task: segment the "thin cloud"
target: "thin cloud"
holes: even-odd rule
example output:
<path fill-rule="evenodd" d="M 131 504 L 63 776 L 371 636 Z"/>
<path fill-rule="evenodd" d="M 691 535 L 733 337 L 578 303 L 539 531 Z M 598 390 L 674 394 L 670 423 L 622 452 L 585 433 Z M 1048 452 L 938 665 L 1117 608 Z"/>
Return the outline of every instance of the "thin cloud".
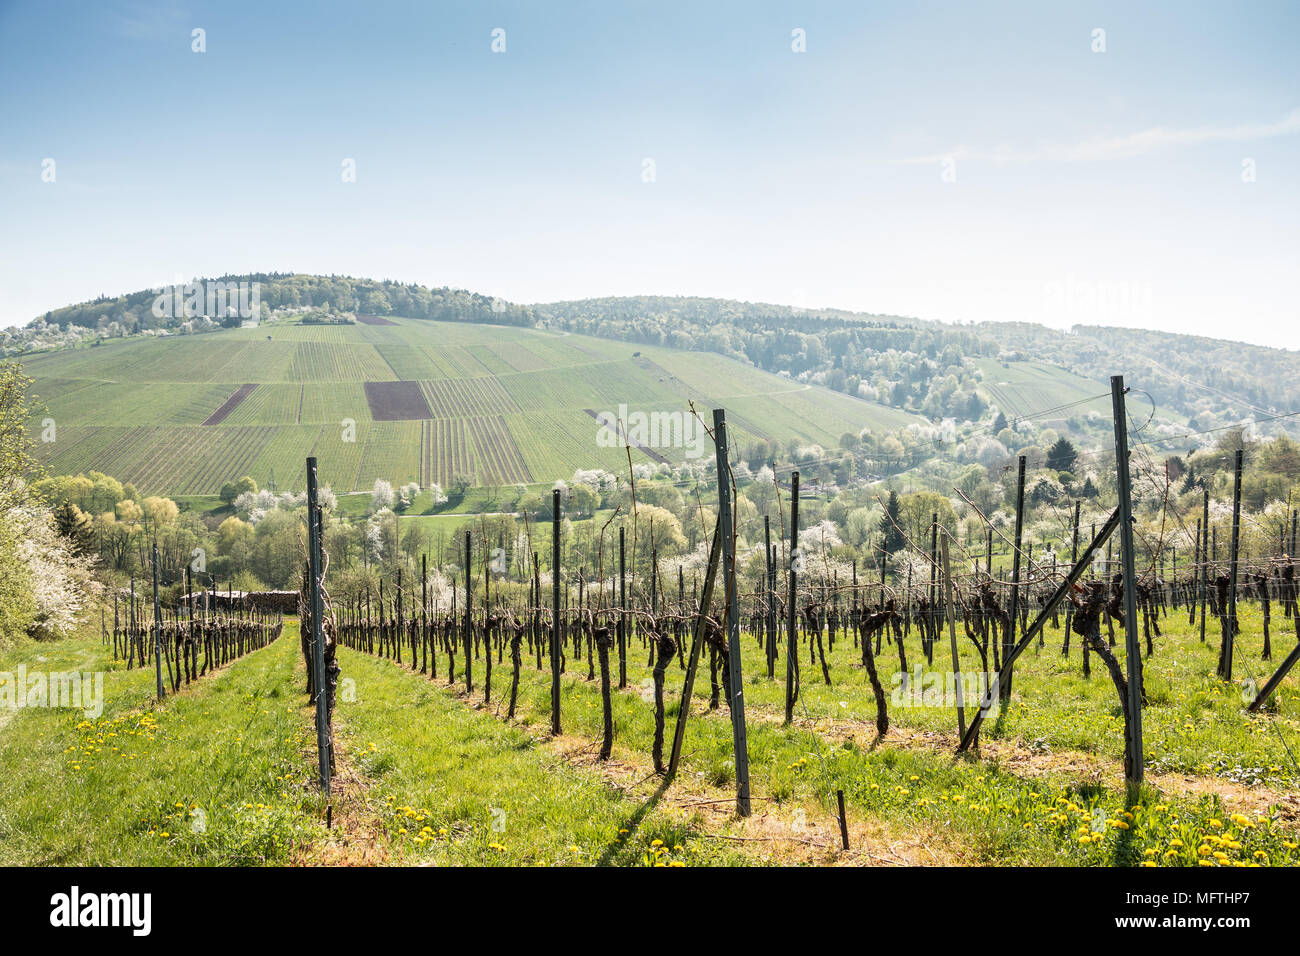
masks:
<path fill-rule="evenodd" d="M 946 160 L 981 161 L 999 164 L 1029 163 L 1042 161 L 1071 163 L 1080 162 L 1099 162 L 1129 159 L 1160 149 L 1179 146 L 1193 146 L 1219 142 L 1242 142 L 1300 133 L 1300 107 L 1276 122 L 1242 124 L 1226 127 L 1211 126 L 1181 129 L 1160 126 L 1122 136 L 1094 139 L 1075 144 L 1046 146 L 1028 151 L 1002 145 L 991 149 L 975 149 L 962 145 L 944 153 L 901 159 L 901 164 L 934 164 Z"/>
<path fill-rule="evenodd" d="M 137 1 L 122 4 L 109 11 L 110 24 L 117 34 L 133 39 L 156 40 L 174 39 L 177 35 L 183 33 L 188 44 L 189 27 L 187 23 L 188 15 L 184 8 L 174 3 L 157 4 L 143 3 Z"/>

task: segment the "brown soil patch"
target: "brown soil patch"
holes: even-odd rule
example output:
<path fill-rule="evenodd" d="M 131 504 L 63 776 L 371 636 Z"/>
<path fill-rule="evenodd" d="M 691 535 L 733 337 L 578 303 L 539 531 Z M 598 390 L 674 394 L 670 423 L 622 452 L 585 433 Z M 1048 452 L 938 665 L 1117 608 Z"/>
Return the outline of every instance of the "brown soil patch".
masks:
<path fill-rule="evenodd" d="M 240 386 L 227 398 L 225 402 L 208 417 L 202 424 L 207 426 L 220 424 L 240 405 L 257 386 L 255 383 L 248 383 Z"/>
<path fill-rule="evenodd" d="M 293 865 L 357 866 L 383 865 L 392 861 L 382 819 L 373 810 L 366 799 L 369 783 L 349 759 L 345 743 L 336 732 L 334 741 L 336 770 L 331 778 L 332 825 L 323 841 L 296 850 L 291 861 Z M 316 755 L 314 749 L 303 754 L 314 768 Z"/>
<path fill-rule="evenodd" d="M 364 390 L 373 420 L 378 421 L 394 421 L 423 420 L 432 418 L 432 413 L 420 384 L 415 381 L 392 381 L 388 382 L 364 382 Z"/>

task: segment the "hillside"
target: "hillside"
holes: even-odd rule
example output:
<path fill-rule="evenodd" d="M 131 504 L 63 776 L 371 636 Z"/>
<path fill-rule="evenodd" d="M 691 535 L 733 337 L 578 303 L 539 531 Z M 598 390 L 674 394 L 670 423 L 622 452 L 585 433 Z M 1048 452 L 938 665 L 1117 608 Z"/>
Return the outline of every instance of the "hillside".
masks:
<path fill-rule="evenodd" d="M 1120 372 L 1137 391 L 1135 411 L 1157 434 L 1190 448 L 1248 421 L 1264 434 L 1296 430 L 1300 353 L 1164 333 L 1081 326 L 1068 333 L 1023 323 L 952 325 L 907 318 L 704 298 L 642 296 L 521 305 L 462 290 L 350 277 L 270 273 L 221 279 L 172 289 L 176 308 L 158 311 L 156 292 L 140 292 L 59 308 L 18 329 L 0 331 L 0 354 L 21 359 L 57 426 L 57 441 L 40 444 L 40 459 L 56 472 L 102 470 L 149 491 L 201 495 L 242 474 L 292 483 L 309 453 L 321 459 L 324 478 L 339 491 L 368 488 L 375 478 L 447 485 L 457 478 L 479 485 L 549 482 L 586 467 L 627 468 L 620 442 L 597 442 L 600 413 L 685 413 L 692 398 L 704 410 L 725 403 L 738 444 L 839 446 L 842 435 L 870 428 L 878 440 L 908 424 L 931 425 L 950 418 L 965 436 L 997 434 L 1003 444 L 979 454 L 1006 455 L 1034 445 L 1033 426 L 1056 428 L 1086 448 L 1109 442 L 1108 376 Z M 891 473 L 943 452 L 908 441 L 858 450 L 859 474 Z M 190 290 L 240 284 L 258 288 L 260 327 L 243 328 L 233 307 L 184 298 Z M 688 453 L 679 434 L 660 450 L 636 450 L 634 462 L 681 461 Z M 760 447 L 749 462 L 769 460 Z"/>
<path fill-rule="evenodd" d="M 1256 419 L 1267 433 L 1296 426 L 1291 412 L 1300 407 L 1300 352 L 1167 332 L 1077 325 L 1068 332 L 1030 323 L 948 324 L 914 318 L 694 297 L 639 296 L 554 302 L 530 307 L 540 320 L 555 327 L 634 342 L 666 342 L 720 352 L 771 371 L 789 371 L 797 377 L 936 417 L 965 418 L 966 392 L 947 386 L 953 371 L 987 370 L 987 361 L 1038 363 L 1054 375 L 1068 373 L 1106 386 L 1110 375 L 1121 374 L 1154 401 L 1158 420 L 1207 430 Z"/>
<path fill-rule="evenodd" d="M 55 442 L 37 443 L 38 456 L 55 473 L 101 470 L 153 493 L 214 494 L 225 481 L 247 473 L 264 485 L 274 476 L 283 488 L 297 484 L 306 456 L 318 456 L 323 480 L 339 491 L 368 489 L 375 479 L 448 483 L 461 474 L 480 486 L 550 481 L 591 466 L 626 471 L 625 451 L 597 443 L 599 412 L 685 412 L 692 398 L 705 416 L 713 405 L 726 405 L 735 443 L 763 440 L 837 445 L 842 433 L 864 429 L 894 430 L 924 420 L 909 413 L 771 374 L 718 355 L 626 344 L 554 331 L 464 322 L 369 317 L 371 324 L 309 325 L 284 321 L 194 335 L 133 337 L 24 356 L 24 366 L 56 427 Z M 691 449 L 670 446 L 633 451 L 633 462 L 682 461 Z"/>
<path fill-rule="evenodd" d="M 996 389 L 979 388 L 990 363 L 1037 363 L 1040 396 L 1069 402 L 1075 378 L 1105 387 L 1110 375 L 1120 373 L 1152 403 L 1157 424 L 1208 432 L 1254 420 L 1265 434 L 1296 429 L 1292 412 L 1300 406 L 1300 352 L 1179 334 L 1081 325 L 1067 332 L 1030 323 L 947 324 L 906 317 L 698 297 L 627 296 L 522 305 L 464 290 L 335 275 L 265 273 L 222 277 L 172 288 L 178 307 L 157 313 L 157 289 L 105 297 L 49 311 L 22 328 L 0 330 L 0 356 L 28 358 L 43 351 L 171 332 L 203 332 L 240 326 L 241 317 L 219 301 L 188 298 L 194 290 L 241 284 L 258 287 L 262 320 L 333 323 L 361 314 L 576 333 L 629 344 L 722 355 L 742 364 L 935 420 L 977 421 L 986 417 L 988 401 L 1012 417 L 1038 411 L 1041 407 L 1002 407 Z"/>

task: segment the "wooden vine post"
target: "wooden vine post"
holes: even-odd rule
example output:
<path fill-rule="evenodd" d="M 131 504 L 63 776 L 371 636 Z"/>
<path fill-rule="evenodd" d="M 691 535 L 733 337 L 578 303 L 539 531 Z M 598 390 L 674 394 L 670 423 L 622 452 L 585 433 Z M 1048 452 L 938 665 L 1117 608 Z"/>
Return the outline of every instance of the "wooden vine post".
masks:
<path fill-rule="evenodd" d="M 1206 611 L 1208 586 L 1210 530 L 1209 525 L 1209 492 L 1208 485 L 1203 485 L 1203 500 L 1202 539 L 1200 549 L 1199 590 L 1198 594 L 1200 618 L 1200 642 L 1205 643 L 1206 627 Z"/>
<path fill-rule="evenodd" d="M 314 676 L 315 709 L 318 750 L 319 784 L 326 797 L 330 794 L 330 751 L 325 668 L 322 585 L 322 563 L 317 480 L 317 459 L 310 456 L 307 460 L 308 521 L 309 529 L 309 581 L 312 623 L 312 664 Z"/>
<path fill-rule="evenodd" d="M 1243 464 L 1243 451 L 1239 449 L 1235 453 L 1234 472 L 1234 497 L 1229 568 L 1228 602 L 1220 667 L 1220 676 L 1225 680 L 1232 680 L 1234 643 L 1237 626 L 1237 600 L 1239 567 L 1241 495 Z"/>
<path fill-rule="evenodd" d="M 763 653 L 767 658 L 767 679 L 776 678 L 776 668 L 776 590 L 772 585 L 772 573 L 775 569 L 772 565 L 772 519 L 767 515 L 763 515 L 763 589 L 767 592 L 763 612 Z"/>
<path fill-rule="evenodd" d="M 1123 377 L 1118 375 L 1111 378 L 1116 453 L 1117 485 L 1119 500 L 1122 593 L 1125 633 L 1128 705 L 1128 782 L 1131 788 L 1140 785 L 1143 779 L 1142 691 L 1142 662 L 1140 653 L 1137 616 L 1136 583 L 1131 496 L 1130 454 L 1127 433 L 1127 418 Z"/>
<path fill-rule="evenodd" d="M 1019 617 L 1021 565 L 1021 557 L 1023 538 L 1024 495 L 1026 474 L 1026 456 L 1021 455 L 1018 461 L 1018 471 L 1013 561 L 1008 620 L 1003 642 L 1003 657 L 1004 663 L 1016 642 L 1015 635 Z M 1004 679 L 1000 684 L 1001 699 L 1008 702 L 1011 696 L 1013 671 L 1004 665 Z"/>
<path fill-rule="evenodd" d="M 626 652 L 628 636 L 627 614 L 626 575 L 625 548 L 625 527 L 619 526 L 619 598 L 620 612 L 617 631 L 619 667 L 619 689 L 625 688 L 627 680 L 626 663 Z"/>
<path fill-rule="evenodd" d="M 550 645 L 551 677 L 551 730 L 553 735 L 557 736 L 561 735 L 560 704 L 560 676 L 561 606 L 560 567 L 561 557 L 560 518 L 561 494 L 558 488 L 553 490 L 552 511 L 552 552 L 553 602 L 552 631 Z"/>
<path fill-rule="evenodd" d="M 467 530 L 465 534 L 464 575 L 466 592 L 465 599 L 463 632 L 465 665 L 465 683 L 466 695 L 472 694 L 473 626 L 473 613 L 472 588 L 473 573 L 471 564 L 472 558 L 472 549 L 471 532 Z"/>
<path fill-rule="evenodd" d="M 1081 504 L 1081 498 L 1075 502 L 1072 530 L 1071 567 L 1078 561 L 1079 535 Z M 1066 603 L 1065 628 L 1063 639 L 1062 656 L 1068 656 L 1074 609 L 1072 603 Z"/>
<path fill-rule="evenodd" d="M 795 470 L 792 474 L 791 510 L 791 526 L 789 556 L 789 597 L 787 609 L 787 632 L 788 642 L 786 660 L 785 725 L 792 724 L 794 703 L 797 695 L 797 663 L 798 651 L 796 598 L 797 592 L 799 472 Z"/>
<path fill-rule="evenodd" d="M 154 631 L 153 652 L 155 660 L 156 682 L 156 695 L 159 702 L 165 698 L 165 692 L 161 670 L 162 620 L 159 599 L 158 550 L 156 539 L 152 548 L 152 581 L 153 587 Z"/>
<path fill-rule="evenodd" d="M 945 611 L 949 631 L 959 731 L 959 738 L 965 735 L 964 690 L 957 641 L 950 562 L 949 542 L 946 531 L 941 541 L 941 555 L 945 597 Z"/>
<path fill-rule="evenodd" d="M 666 781 L 670 781 L 675 777 L 681 753 L 701 647 L 709 618 L 722 544 L 721 519 L 720 515 L 715 529 L 701 598 L 692 640 L 666 776 Z"/>
<path fill-rule="evenodd" d="M 728 442 L 724 410 L 718 407 L 713 414 L 719 500 L 719 532 L 722 539 L 722 564 L 726 597 L 725 619 L 727 632 L 730 709 L 732 720 L 737 793 L 737 813 L 744 818 L 751 814 L 747 741 L 744 708 L 741 650 L 739 628 L 740 619 L 735 564 L 735 542 L 733 525 L 731 475 L 728 458 Z"/>

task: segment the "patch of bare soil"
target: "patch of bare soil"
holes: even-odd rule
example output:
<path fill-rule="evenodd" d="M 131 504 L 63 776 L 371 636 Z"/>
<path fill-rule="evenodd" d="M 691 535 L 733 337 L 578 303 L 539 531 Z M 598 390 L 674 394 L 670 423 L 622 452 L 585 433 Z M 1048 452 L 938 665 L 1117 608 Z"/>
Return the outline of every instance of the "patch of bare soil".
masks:
<path fill-rule="evenodd" d="M 253 383 L 240 385 L 202 424 L 208 426 L 220 424 L 248 397 L 257 386 Z"/>
<path fill-rule="evenodd" d="M 384 865 L 392 861 L 382 819 L 370 806 L 366 798 L 370 784 L 350 760 L 344 743 L 335 732 L 335 771 L 331 778 L 331 825 L 324 840 L 298 849 L 292 859 L 292 865 L 355 866 Z M 314 767 L 316 756 L 314 748 L 304 752 L 304 758 Z"/>
<path fill-rule="evenodd" d="M 420 384 L 415 381 L 389 381 L 385 382 L 363 382 L 363 388 L 373 420 L 384 421 L 423 420 L 432 418 L 432 413 Z"/>

